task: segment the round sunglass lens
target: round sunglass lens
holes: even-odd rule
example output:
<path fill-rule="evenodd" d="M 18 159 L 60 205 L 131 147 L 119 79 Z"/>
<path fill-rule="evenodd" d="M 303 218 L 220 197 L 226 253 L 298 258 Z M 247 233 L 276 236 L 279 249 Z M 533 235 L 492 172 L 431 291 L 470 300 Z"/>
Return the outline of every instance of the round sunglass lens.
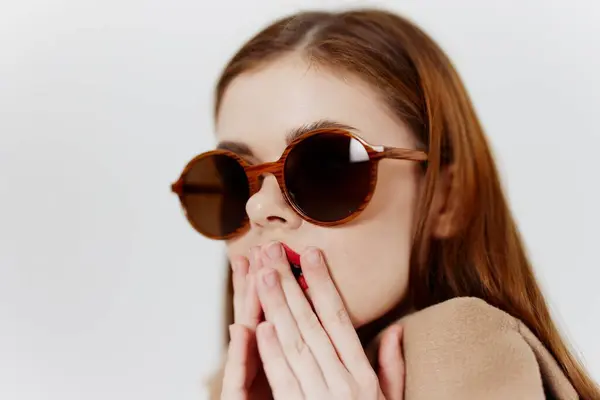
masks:
<path fill-rule="evenodd" d="M 227 155 L 217 154 L 198 159 L 189 169 L 183 178 L 183 190 L 182 201 L 189 219 L 197 230 L 206 235 L 216 238 L 222 238 L 231 234 L 244 225 L 246 218 L 246 213 L 245 209 L 250 193 L 249 183 L 243 167 L 235 158 Z"/>
<path fill-rule="evenodd" d="M 309 217 L 320 222 L 337 222 L 347 218 L 357 211 L 363 205 L 369 194 L 371 188 L 372 176 L 371 162 L 367 151 L 360 141 L 350 136 L 330 133 L 325 133 L 311 136 L 298 143 L 290 152 L 286 160 L 284 175 L 286 186 L 292 200 L 303 213 Z"/>

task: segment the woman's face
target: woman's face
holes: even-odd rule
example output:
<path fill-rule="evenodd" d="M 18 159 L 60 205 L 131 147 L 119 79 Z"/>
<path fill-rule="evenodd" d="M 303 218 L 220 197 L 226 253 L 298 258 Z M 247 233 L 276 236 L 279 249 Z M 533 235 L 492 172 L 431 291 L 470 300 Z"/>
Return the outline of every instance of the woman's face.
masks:
<path fill-rule="evenodd" d="M 363 213 L 351 222 L 334 227 L 321 227 L 303 220 L 286 202 L 274 177 L 266 177 L 259 192 L 248 201 L 247 206 L 251 227 L 244 235 L 228 242 L 227 247 L 229 259 L 240 255 L 249 256 L 250 248 L 276 241 L 284 243 L 300 254 L 309 246 L 319 247 L 324 253 L 333 279 L 357 328 L 380 317 L 402 300 L 407 291 L 412 229 L 421 176 L 417 163 L 399 160 L 382 160 L 378 168 L 378 179 L 373 198 Z M 374 90 L 360 80 L 308 64 L 300 56 L 292 56 L 278 60 L 256 71 L 242 74 L 231 83 L 223 97 L 217 123 L 218 141 L 239 142 L 250 149 L 254 156 L 245 158 L 253 164 L 277 160 L 287 145 L 286 134 L 292 130 L 324 120 L 337 122 L 357 128 L 356 134 L 371 144 L 415 149 L 415 141 L 406 126 L 395 118 Z"/>

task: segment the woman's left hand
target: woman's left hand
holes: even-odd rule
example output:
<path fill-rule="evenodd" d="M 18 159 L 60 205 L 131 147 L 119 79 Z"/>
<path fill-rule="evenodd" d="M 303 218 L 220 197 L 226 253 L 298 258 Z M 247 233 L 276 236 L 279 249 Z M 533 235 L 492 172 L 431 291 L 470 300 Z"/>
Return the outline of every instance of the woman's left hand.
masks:
<path fill-rule="evenodd" d="M 292 273 L 282 248 L 277 242 L 262 249 L 263 266 L 258 272 L 258 295 L 267 319 L 256 330 L 259 352 L 274 399 L 333 399 L 402 400 L 404 389 L 404 366 L 401 349 L 401 327 L 395 326 L 385 332 L 381 344 L 379 358 L 380 370 L 378 375 L 370 364 L 339 294 L 330 276 L 321 253 L 314 248 L 301 258 L 302 271 L 309 287 L 314 311 Z"/>

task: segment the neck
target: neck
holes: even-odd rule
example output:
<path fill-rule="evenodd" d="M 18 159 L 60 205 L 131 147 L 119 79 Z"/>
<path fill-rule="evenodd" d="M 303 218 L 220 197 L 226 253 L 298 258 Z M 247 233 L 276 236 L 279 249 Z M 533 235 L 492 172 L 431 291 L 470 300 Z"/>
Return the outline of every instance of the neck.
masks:
<path fill-rule="evenodd" d="M 409 313 L 414 309 L 405 301 L 398 304 L 385 314 L 379 318 L 375 320 L 357 328 L 357 333 L 363 346 L 364 347 L 368 346 L 379 333 Z"/>

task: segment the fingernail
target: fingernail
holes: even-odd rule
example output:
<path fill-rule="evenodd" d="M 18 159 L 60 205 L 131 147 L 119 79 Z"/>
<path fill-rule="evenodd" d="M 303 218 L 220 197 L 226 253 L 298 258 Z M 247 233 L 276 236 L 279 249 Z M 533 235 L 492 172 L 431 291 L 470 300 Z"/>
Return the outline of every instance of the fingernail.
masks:
<path fill-rule="evenodd" d="M 266 286 L 270 288 L 274 287 L 276 285 L 277 281 L 276 271 L 274 270 L 270 270 L 264 274 L 263 275 L 263 281 Z"/>
<path fill-rule="evenodd" d="M 319 250 L 313 248 L 309 250 L 308 251 L 306 255 L 306 259 L 310 264 L 315 265 L 319 264 L 321 260 L 321 256 Z"/>
<path fill-rule="evenodd" d="M 282 246 L 279 243 L 276 242 L 269 244 L 266 249 L 267 254 L 271 260 L 277 260 L 281 258 L 283 254 Z"/>

